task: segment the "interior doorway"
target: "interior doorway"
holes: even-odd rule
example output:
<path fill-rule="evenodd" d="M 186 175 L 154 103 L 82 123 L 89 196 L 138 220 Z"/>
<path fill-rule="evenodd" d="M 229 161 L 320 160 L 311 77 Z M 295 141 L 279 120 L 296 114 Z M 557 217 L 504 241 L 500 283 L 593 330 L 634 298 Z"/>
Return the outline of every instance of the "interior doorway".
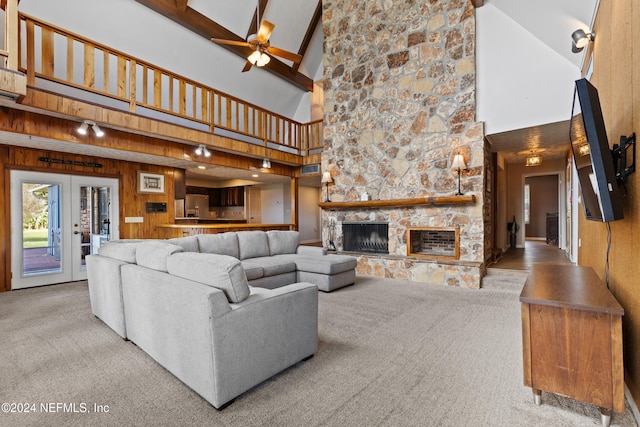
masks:
<path fill-rule="evenodd" d="M 44 173 L 13 170 L 11 174 L 11 289 L 17 289 L 86 279 L 85 256 L 96 252 L 100 245 L 119 234 L 118 214 L 119 210 L 118 179 Z"/>
<path fill-rule="evenodd" d="M 559 206 L 558 175 L 542 175 L 540 176 L 530 176 L 525 178 L 524 201 L 524 224 L 525 240 L 537 240 L 544 241 L 548 244 L 558 245 L 558 222 Z"/>
<path fill-rule="evenodd" d="M 564 185 L 562 173 L 542 173 L 523 176 L 523 225 L 524 241 L 541 241 L 549 245 L 556 246 L 561 249 L 565 249 L 564 240 L 565 232 L 565 223 L 559 219 L 564 218 L 566 209 Z"/>

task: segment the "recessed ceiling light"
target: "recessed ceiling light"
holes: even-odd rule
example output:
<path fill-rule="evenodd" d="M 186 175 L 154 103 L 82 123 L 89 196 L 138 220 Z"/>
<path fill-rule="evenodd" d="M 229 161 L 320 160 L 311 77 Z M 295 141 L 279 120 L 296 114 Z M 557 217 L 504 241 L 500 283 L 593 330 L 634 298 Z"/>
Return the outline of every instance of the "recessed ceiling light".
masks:
<path fill-rule="evenodd" d="M 198 169 L 202 169 L 202 170 L 206 169 L 206 167 L 201 165 L 200 166 L 199 164 Z"/>
<path fill-rule="evenodd" d="M 256 178 L 260 176 L 257 174 L 252 174 L 252 177 Z"/>

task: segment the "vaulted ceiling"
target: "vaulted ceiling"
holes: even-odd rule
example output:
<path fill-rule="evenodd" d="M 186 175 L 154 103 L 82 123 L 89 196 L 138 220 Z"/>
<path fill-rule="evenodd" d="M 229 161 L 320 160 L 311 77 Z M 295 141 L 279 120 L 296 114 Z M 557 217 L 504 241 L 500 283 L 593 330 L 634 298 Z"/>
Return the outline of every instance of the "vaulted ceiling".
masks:
<path fill-rule="evenodd" d="M 309 89 L 314 80 L 321 80 L 323 75 L 322 54 L 323 33 L 321 18 L 321 0 L 108 0 L 20 0 L 20 10 L 35 17 L 115 48 L 263 107 L 299 121 L 309 120 Z M 557 65 L 578 70 L 584 56 L 571 53 L 569 36 L 576 28 L 588 26 L 593 16 L 597 0 L 471 0 L 480 12 L 488 8 L 497 8 L 509 23 L 519 29 L 518 34 L 527 39 L 527 45 L 544 52 L 544 67 L 551 70 Z M 241 72 L 249 52 L 246 47 L 238 48 L 211 43 L 211 37 L 245 40 L 257 27 L 257 8 L 261 18 L 276 24 L 269 40 L 272 45 L 302 55 L 301 64 L 275 58 L 263 69 L 252 68 L 247 74 Z M 535 56 L 532 51 L 521 52 L 517 60 L 513 60 L 514 48 L 500 53 L 504 59 L 498 66 L 509 75 L 518 77 L 533 69 Z M 507 82 L 500 80 L 500 84 L 506 97 L 499 99 L 514 112 L 536 94 L 536 88 L 529 94 L 524 92 L 532 88 L 507 88 Z M 526 138 L 504 135 L 504 131 L 527 128 L 527 124 L 516 124 L 511 127 L 497 126 L 496 130 L 516 152 L 527 148 Z M 566 113 L 536 121 L 534 115 L 527 111 L 519 116 L 528 118 L 536 126 L 568 120 Z M 485 86 L 479 78 L 478 97 L 496 98 L 493 88 Z M 524 132 L 544 141 L 544 131 Z M 546 105 L 569 105 L 559 96 L 556 102 L 548 101 Z M 478 21 L 478 34 L 491 30 Z M 484 49 L 497 50 L 493 44 Z M 332 2 L 334 7 L 339 7 L 340 2 Z M 516 44 L 525 44 L 523 39 Z M 493 123 L 487 122 L 490 130 Z"/>
<path fill-rule="evenodd" d="M 236 0 L 221 7 L 214 2 L 203 0 L 135 0 L 208 40 L 214 38 L 244 43 L 252 35 L 257 34 L 260 21 L 267 20 L 276 26 L 269 40 L 272 46 L 299 54 L 304 58 L 310 45 L 314 33 L 321 22 L 322 12 L 322 0 L 298 0 L 294 2 L 283 0 Z M 299 71 L 299 64 L 273 56 L 264 69 L 300 88 L 309 91 L 313 90 L 313 79 Z M 234 45 L 219 45 L 244 59 L 254 51 L 249 47 Z"/>

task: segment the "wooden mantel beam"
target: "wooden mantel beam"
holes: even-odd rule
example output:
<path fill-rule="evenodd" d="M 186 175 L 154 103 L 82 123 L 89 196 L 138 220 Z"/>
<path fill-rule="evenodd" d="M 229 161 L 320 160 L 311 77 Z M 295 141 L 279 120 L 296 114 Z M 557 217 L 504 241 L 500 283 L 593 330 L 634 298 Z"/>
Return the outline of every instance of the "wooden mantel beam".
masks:
<path fill-rule="evenodd" d="M 238 41 L 246 41 L 234 33 L 191 8 L 187 5 L 182 9 L 185 2 L 178 0 L 134 0 L 183 26 L 193 32 L 207 39 L 216 38 Z M 272 58 L 268 65 L 262 68 L 268 71 L 295 86 L 306 91 L 313 91 L 313 80 L 301 73 L 295 70 L 276 58 Z M 228 45 L 218 45 L 245 59 L 251 54 L 252 50 L 248 47 Z"/>

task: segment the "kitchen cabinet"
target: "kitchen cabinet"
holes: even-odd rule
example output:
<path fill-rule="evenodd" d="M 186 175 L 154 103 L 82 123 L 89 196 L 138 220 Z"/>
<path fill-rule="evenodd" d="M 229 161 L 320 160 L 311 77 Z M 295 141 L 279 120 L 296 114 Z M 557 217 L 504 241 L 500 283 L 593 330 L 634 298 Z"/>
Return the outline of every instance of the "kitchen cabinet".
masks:
<path fill-rule="evenodd" d="M 239 206 L 244 206 L 244 186 L 237 187 L 215 188 L 188 186 L 187 191 L 188 194 L 192 194 L 209 195 L 209 208 Z"/>

